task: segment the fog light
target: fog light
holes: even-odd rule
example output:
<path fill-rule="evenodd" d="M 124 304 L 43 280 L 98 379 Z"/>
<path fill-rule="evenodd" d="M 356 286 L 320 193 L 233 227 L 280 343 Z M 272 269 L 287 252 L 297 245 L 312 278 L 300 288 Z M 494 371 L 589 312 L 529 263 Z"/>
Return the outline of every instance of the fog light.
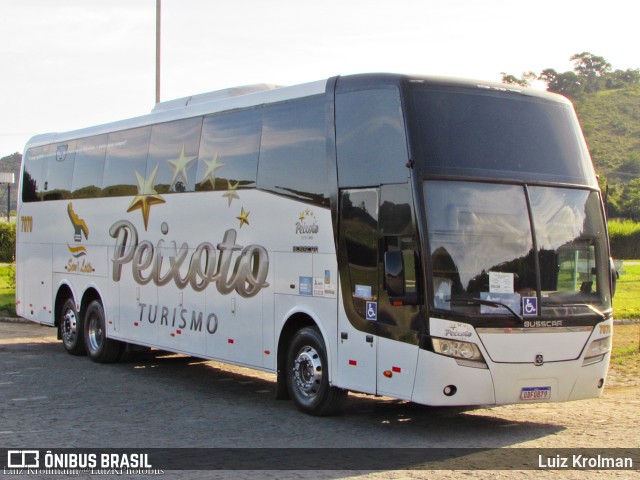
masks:
<path fill-rule="evenodd" d="M 456 394 L 457 390 L 457 387 L 453 385 L 447 385 L 443 390 L 444 395 L 450 397 Z"/>

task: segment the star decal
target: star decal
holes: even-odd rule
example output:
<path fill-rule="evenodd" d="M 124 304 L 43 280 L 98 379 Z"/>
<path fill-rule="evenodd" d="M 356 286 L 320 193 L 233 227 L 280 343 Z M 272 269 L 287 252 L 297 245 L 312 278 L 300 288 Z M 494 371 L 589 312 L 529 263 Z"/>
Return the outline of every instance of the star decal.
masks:
<path fill-rule="evenodd" d="M 213 189 L 215 190 L 215 174 L 217 169 L 225 165 L 223 164 L 218 164 L 218 156 L 217 152 L 215 156 L 210 160 L 203 160 L 203 161 L 207 167 L 202 180 L 201 180 L 200 184 L 202 184 L 209 180 Z"/>
<path fill-rule="evenodd" d="M 182 149 L 180 155 L 177 159 L 169 160 L 168 161 L 174 172 L 172 180 L 170 186 L 170 190 L 173 189 L 176 182 L 180 177 L 184 179 L 185 185 L 188 185 L 188 181 L 187 170 L 189 167 L 198 156 L 187 157 L 185 154 L 185 147 L 183 143 Z"/>
<path fill-rule="evenodd" d="M 227 197 L 228 199 L 228 207 L 230 207 L 233 199 L 238 199 L 240 198 L 237 193 L 236 191 L 239 184 L 239 181 L 232 185 L 231 181 L 228 180 L 228 191 L 222 195 L 224 196 L 222 197 Z"/>
<path fill-rule="evenodd" d="M 249 225 L 248 218 L 248 217 L 250 213 L 251 212 L 245 211 L 243 207 L 241 207 L 241 214 L 235 218 L 240 221 L 240 227 L 241 229 L 244 224 Z"/>
<path fill-rule="evenodd" d="M 312 218 L 315 223 L 315 215 L 311 209 L 308 208 L 301 212 L 300 211 L 299 219 L 301 223 L 304 222 L 307 217 L 312 217 Z"/>
<path fill-rule="evenodd" d="M 148 179 L 143 178 L 136 170 L 136 174 L 138 185 L 138 193 L 134 198 L 127 211 L 129 213 L 135 210 L 140 209 L 142 212 L 145 230 L 147 230 L 149 216 L 151 206 L 157 204 L 165 203 L 165 201 L 157 192 L 154 188 L 154 184 L 158 173 L 158 166 L 157 164 Z"/>

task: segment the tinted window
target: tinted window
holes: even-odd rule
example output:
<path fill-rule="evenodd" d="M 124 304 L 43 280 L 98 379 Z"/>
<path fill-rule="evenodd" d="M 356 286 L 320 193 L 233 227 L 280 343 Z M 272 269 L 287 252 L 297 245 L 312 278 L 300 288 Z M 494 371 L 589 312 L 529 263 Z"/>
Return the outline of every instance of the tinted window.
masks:
<path fill-rule="evenodd" d="M 196 171 L 202 121 L 202 117 L 197 117 L 155 125 L 151 128 L 151 136 L 145 178 L 149 178 L 157 167 L 157 176 L 154 184 L 155 190 L 159 193 L 193 191 L 195 187 Z"/>
<path fill-rule="evenodd" d="M 41 193 L 45 193 L 46 170 L 48 159 L 52 154 L 53 146 L 46 146 L 44 147 L 32 148 L 27 151 L 24 161 L 24 173 L 22 181 L 22 197 L 24 202 L 40 201 L 41 197 Z"/>
<path fill-rule="evenodd" d="M 56 145 L 50 149 L 51 154 L 47 156 L 46 176 L 45 185 L 44 200 L 53 200 L 70 198 L 73 175 L 76 145 L 75 141 L 65 143 Z"/>
<path fill-rule="evenodd" d="M 101 192 L 107 141 L 107 135 L 100 135 L 78 140 L 76 146 L 74 171 L 72 185 L 73 198 L 88 198 L 100 196 Z"/>
<path fill-rule="evenodd" d="M 415 89 L 414 95 L 419 141 L 421 146 L 423 167 L 426 173 L 501 178 L 525 179 L 596 185 L 592 167 L 572 107 L 567 104 L 510 93 L 494 93 L 478 91 L 447 91 L 431 89 Z"/>
<path fill-rule="evenodd" d="M 373 186 L 385 183 L 405 183 L 409 174 L 406 166 L 408 159 L 405 132 L 399 93 L 395 87 L 387 89 L 367 90 L 344 93 L 336 95 L 336 136 L 339 184 L 344 187 Z"/>
<path fill-rule="evenodd" d="M 113 196 L 134 195 L 138 194 L 138 177 L 145 181 L 147 156 L 149 148 L 150 126 L 109 134 L 103 181 L 103 196 Z"/>
<path fill-rule="evenodd" d="M 341 224 L 344 237 L 344 245 L 348 264 L 349 280 L 351 290 L 350 295 L 353 300 L 353 305 L 361 317 L 365 318 L 366 301 L 378 301 L 378 194 L 375 189 L 362 190 L 346 191 L 342 194 L 341 208 L 342 212 Z"/>
<path fill-rule="evenodd" d="M 258 174 L 258 187 L 267 190 L 319 204 L 328 204 L 328 176 L 326 160 L 327 155 L 325 141 L 325 109 L 323 97 L 314 97 L 265 107 Z"/>
<path fill-rule="evenodd" d="M 256 180 L 262 121 L 262 112 L 260 108 L 251 110 L 205 117 L 202 132 L 200 148 L 200 159 L 198 165 L 196 190 L 225 190 L 255 187 Z"/>

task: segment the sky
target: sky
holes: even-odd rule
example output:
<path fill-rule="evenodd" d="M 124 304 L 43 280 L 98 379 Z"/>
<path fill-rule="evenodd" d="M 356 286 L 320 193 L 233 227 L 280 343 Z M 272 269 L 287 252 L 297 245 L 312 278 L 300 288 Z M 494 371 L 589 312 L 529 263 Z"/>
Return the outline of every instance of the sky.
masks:
<path fill-rule="evenodd" d="M 161 57 L 161 101 L 230 87 L 260 83 L 292 85 L 343 74 L 370 72 L 389 72 L 426 75 L 440 75 L 499 81 L 503 72 L 518 75 L 528 70 L 538 73 L 547 67 L 562 72 L 572 69 L 571 55 L 586 51 L 603 57 L 616 69 L 640 68 L 635 1 L 623 0 L 538 0 L 534 1 L 490 0 L 326 0 L 162 0 Z M 0 157 L 22 151 L 27 140 L 35 134 L 72 130 L 149 113 L 155 102 L 156 0 L 0 0 Z"/>

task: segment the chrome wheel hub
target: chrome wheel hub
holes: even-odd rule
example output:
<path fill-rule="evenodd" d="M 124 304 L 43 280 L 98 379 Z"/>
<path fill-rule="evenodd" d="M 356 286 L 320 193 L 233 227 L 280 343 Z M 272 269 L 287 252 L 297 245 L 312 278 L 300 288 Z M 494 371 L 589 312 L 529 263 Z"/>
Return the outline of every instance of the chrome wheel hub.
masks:
<path fill-rule="evenodd" d="M 66 343 L 74 343 L 77 333 L 77 321 L 75 313 L 73 310 L 68 310 L 63 317 L 62 328 L 62 337 Z"/>
<path fill-rule="evenodd" d="M 299 352 L 295 360 L 293 367 L 293 376 L 297 387 L 301 393 L 308 397 L 314 397 L 319 391 L 322 379 L 323 371 L 321 360 L 317 351 L 313 348 L 309 346 L 305 346 Z"/>
<path fill-rule="evenodd" d="M 89 320 L 87 327 L 87 336 L 88 344 L 89 348 L 93 351 L 97 351 L 100 347 L 103 341 L 104 337 L 104 333 L 101 324 L 99 320 L 96 316 L 92 316 Z"/>

